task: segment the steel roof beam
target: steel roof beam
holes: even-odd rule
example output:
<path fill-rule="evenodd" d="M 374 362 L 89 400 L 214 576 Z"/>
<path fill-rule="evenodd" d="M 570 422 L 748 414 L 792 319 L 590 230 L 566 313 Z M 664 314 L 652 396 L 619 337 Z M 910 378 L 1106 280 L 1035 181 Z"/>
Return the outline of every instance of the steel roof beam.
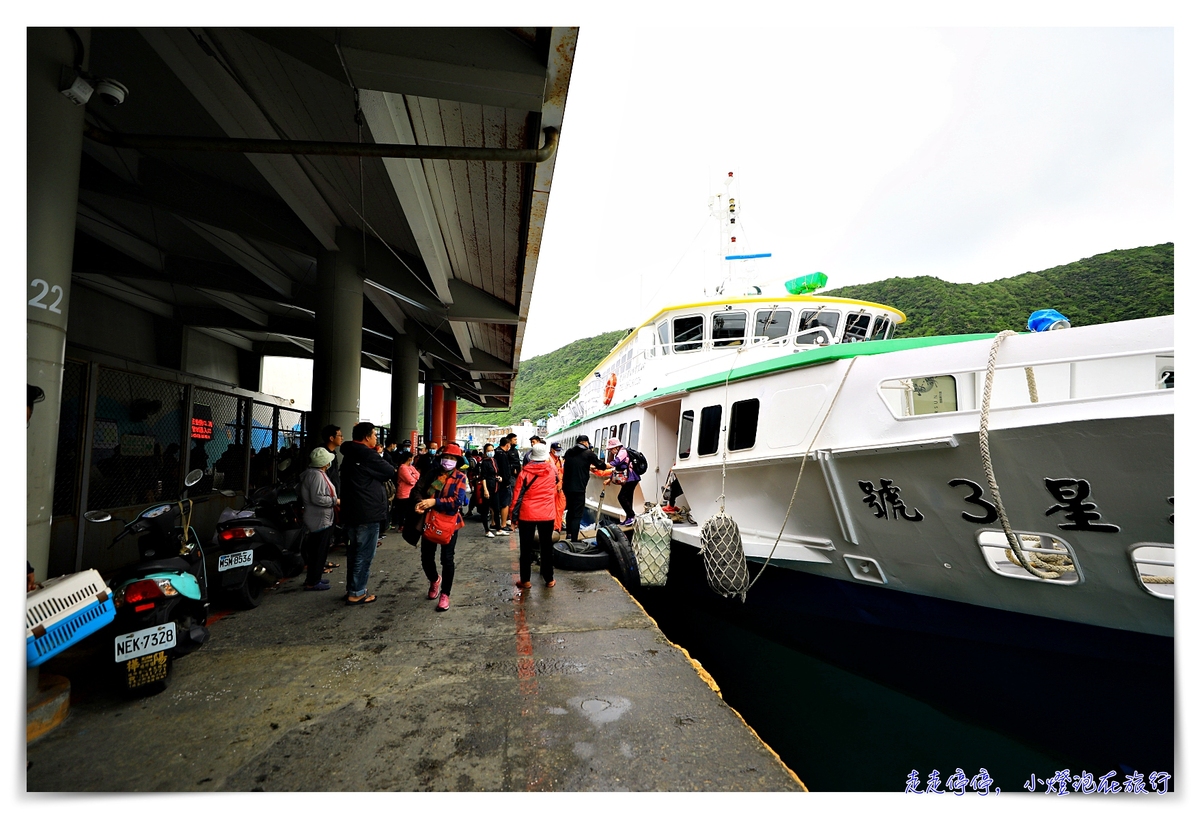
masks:
<path fill-rule="evenodd" d="M 532 111 L 540 110 L 546 83 L 546 68 L 533 47 L 504 29 L 490 28 L 349 28 L 333 29 L 249 28 L 244 31 L 339 81 L 345 83 L 347 70 L 358 88 Z"/>
<path fill-rule="evenodd" d="M 205 53 L 186 29 L 141 28 L 140 32 L 163 61 L 228 136 L 238 138 L 276 139 L 280 137 L 263 112 L 240 85 L 231 77 L 217 61 Z M 293 155 L 247 155 L 248 159 L 306 226 L 325 250 L 338 250 L 335 234 L 340 221 Z"/>

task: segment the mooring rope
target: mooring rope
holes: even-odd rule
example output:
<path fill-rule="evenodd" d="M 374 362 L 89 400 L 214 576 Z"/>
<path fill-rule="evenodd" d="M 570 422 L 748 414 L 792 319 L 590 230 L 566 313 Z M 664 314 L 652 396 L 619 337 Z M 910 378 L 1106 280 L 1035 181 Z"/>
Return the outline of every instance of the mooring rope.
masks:
<path fill-rule="evenodd" d="M 1018 564 L 1028 572 L 1040 578 L 1050 580 L 1057 579 L 1062 576 L 1062 571 L 1044 571 L 1032 564 L 1024 550 L 1017 534 L 1013 531 L 1003 504 L 990 454 L 989 428 L 990 420 L 990 405 L 998 351 L 1004 339 L 1019 334 L 1011 330 L 1004 330 L 996 336 L 990 349 L 980 412 L 979 446 L 982 461 L 989 488 L 995 501 L 996 511 L 1010 548 L 1007 553 L 1010 559 L 1015 555 Z M 1033 385 L 1031 368 L 1027 368 L 1027 381 L 1030 385 L 1032 401 L 1037 396 Z"/>

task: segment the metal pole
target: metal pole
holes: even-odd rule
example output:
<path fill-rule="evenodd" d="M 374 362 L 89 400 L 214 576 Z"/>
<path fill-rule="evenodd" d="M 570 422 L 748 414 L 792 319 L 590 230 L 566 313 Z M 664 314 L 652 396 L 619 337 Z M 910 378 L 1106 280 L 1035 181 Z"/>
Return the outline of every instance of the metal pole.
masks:
<path fill-rule="evenodd" d="M 97 397 L 98 389 L 99 363 L 88 363 L 87 385 L 84 400 L 85 418 L 80 448 L 82 455 L 80 489 L 77 511 L 77 526 L 75 572 L 83 571 L 83 557 L 86 531 L 84 515 L 88 509 L 88 497 L 90 489 L 90 470 L 92 462 Z"/>

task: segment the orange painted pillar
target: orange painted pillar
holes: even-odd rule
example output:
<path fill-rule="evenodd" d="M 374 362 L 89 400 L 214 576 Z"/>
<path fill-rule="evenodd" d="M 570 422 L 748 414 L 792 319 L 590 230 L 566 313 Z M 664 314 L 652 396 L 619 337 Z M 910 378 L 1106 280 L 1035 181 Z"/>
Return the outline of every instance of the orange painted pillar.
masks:
<path fill-rule="evenodd" d="M 436 383 L 432 387 L 431 410 L 431 427 L 428 431 L 429 446 L 440 446 L 444 440 L 443 433 L 443 387 Z"/>
<path fill-rule="evenodd" d="M 451 443 L 456 442 L 456 424 L 457 416 L 456 405 L 457 405 L 455 392 L 451 389 L 446 388 L 443 394 L 443 419 L 442 426 L 445 443 Z"/>

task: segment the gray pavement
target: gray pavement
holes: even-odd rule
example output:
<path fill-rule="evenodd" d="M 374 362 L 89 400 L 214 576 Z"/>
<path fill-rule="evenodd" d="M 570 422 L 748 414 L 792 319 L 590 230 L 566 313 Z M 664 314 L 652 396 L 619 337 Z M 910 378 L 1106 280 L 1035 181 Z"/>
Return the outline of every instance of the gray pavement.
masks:
<path fill-rule="evenodd" d="M 558 572 L 556 588 L 546 589 L 535 571 L 532 591 L 516 590 L 517 537 L 486 539 L 474 520 L 460 534 L 451 609 L 435 613 L 416 550 L 391 533 L 375 558 L 370 586 L 380 601 L 360 608 L 343 605 L 345 565 L 331 573 L 332 591 L 303 593 L 299 577 L 270 592 L 259 609 L 228 614 L 212 622 L 210 644 L 176 663 L 169 689 L 155 697 L 124 700 L 100 683 L 96 667 L 110 656 L 112 645 L 86 645 L 48 663 L 47 672 L 65 674 L 73 684 L 72 711 L 63 726 L 27 747 L 27 788 L 39 791 L 803 791 L 803 785 L 712 690 L 685 654 L 671 643 L 608 572 Z M 336 550 L 330 559 L 345 564 L 344 555 Z"/>

